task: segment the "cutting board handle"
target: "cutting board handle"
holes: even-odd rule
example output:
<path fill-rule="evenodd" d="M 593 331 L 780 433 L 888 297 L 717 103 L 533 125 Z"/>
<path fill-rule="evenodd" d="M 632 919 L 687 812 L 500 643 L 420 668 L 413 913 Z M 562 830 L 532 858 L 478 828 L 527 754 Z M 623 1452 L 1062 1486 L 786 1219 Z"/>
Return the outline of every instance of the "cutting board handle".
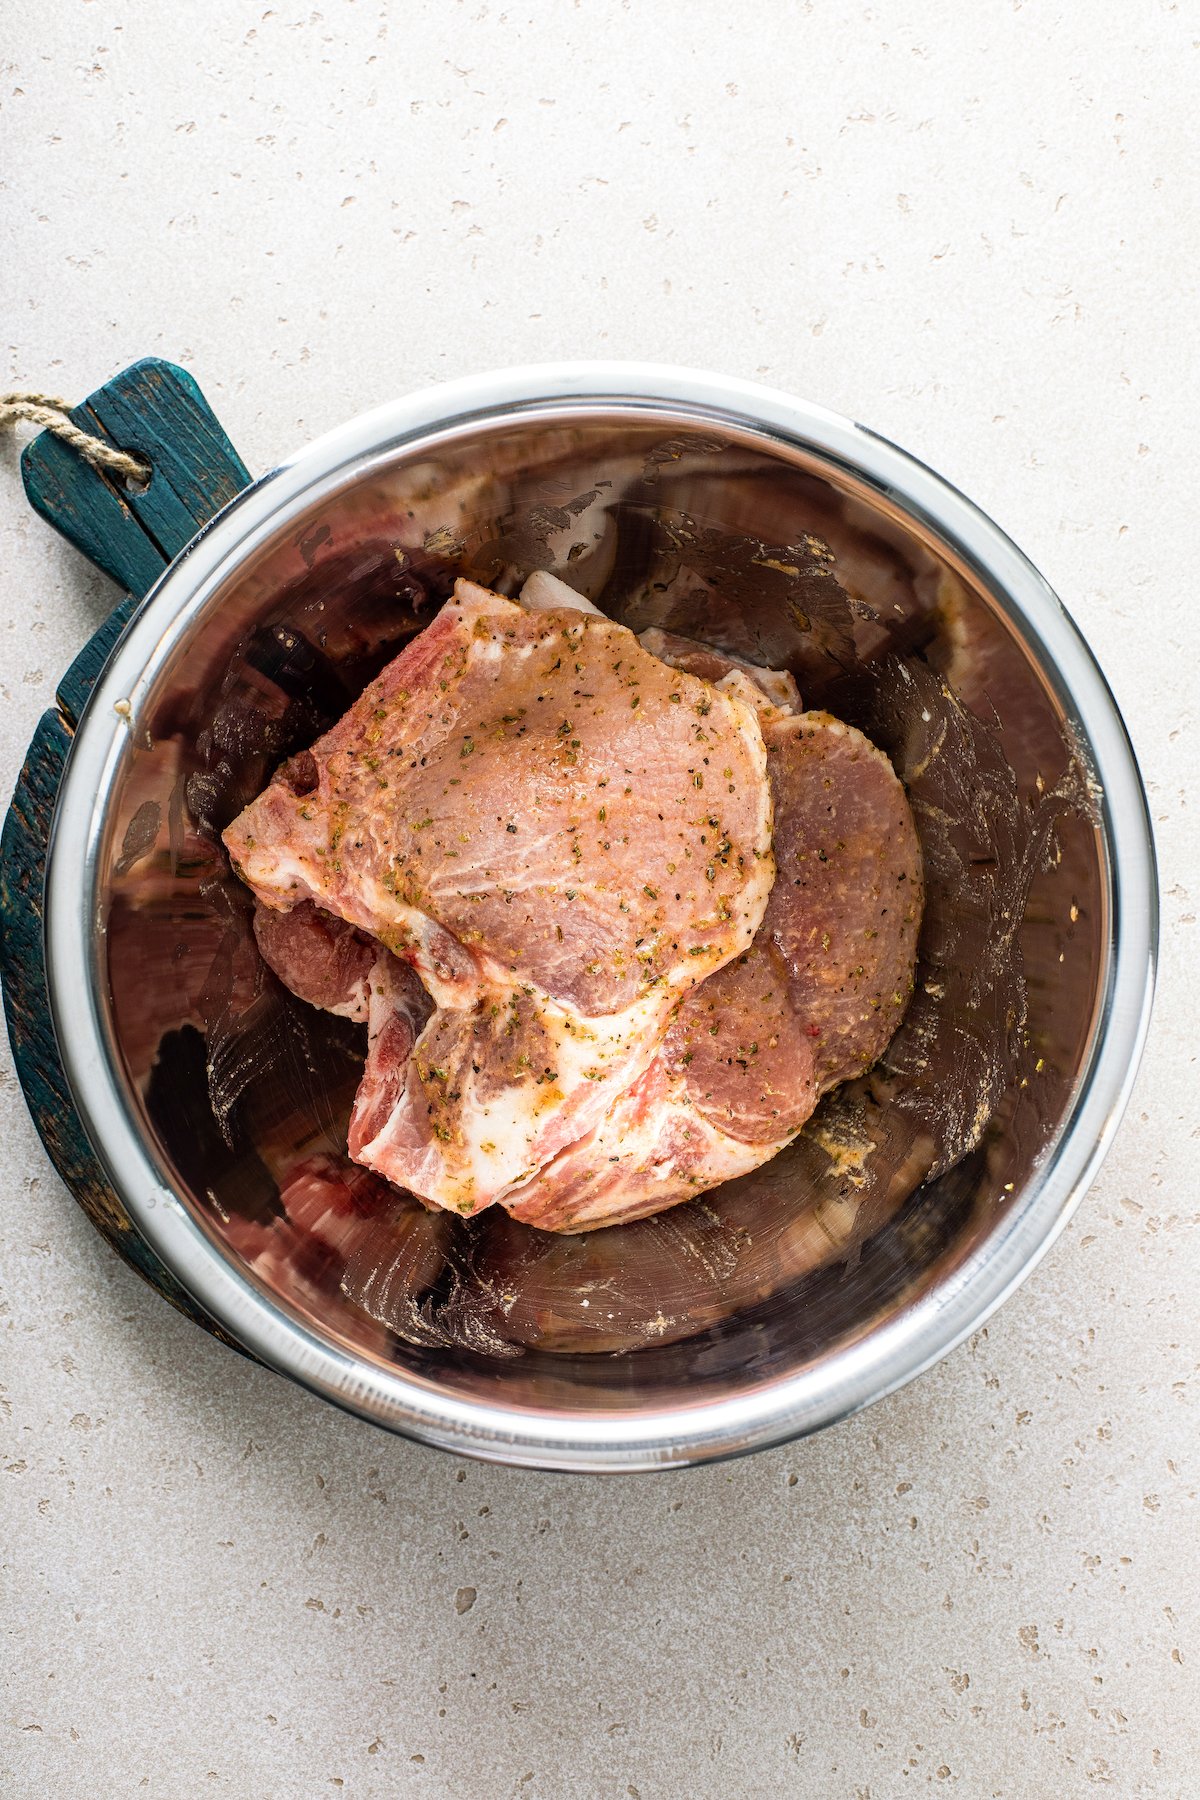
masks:
<path fill-rule="evenodd" d="M 251 477 L 190 373 L 161 359 L 145 359 L 132 365 L 71 411 L 70 418 L 83 429 L 147 460 L 151 470 L 148 486 L 140 493 L 114 475 L 95 470 L 73 449 L 45 430 L 25 447 L 21 461 L 24 487 L 34 509 L 127 593 L 75 661 L 58 690 L 58 702 L 71 725 L 76 722 L 94 683 L 137 605 L 202 528 L 249 484 Z"/>
<path fill-rule="evenodd" d="M 16 1068 L 36 1127 L 55 1167 L 91 1221 L 119 1254 L 175 1306 L 227 1342 L 233 1342 L 179 1285 L 139 1234 L 95 1156 L 76 1111 L 59 1055 L 48 1004 L 43 921 L 46 851 L 60 784 L 74 730 L 91 691 L 141 600 L 202 528 L 251 481 L 249 474 L 191 375 L 172 363 L 150 358 L 136 363 L 92 394 L 69 415 L 83 429 L 141 457 L 150 464 L 149 484 L 137 492 L 115 475 L 98 471 L 48 431 L 40 433 L 23 451 L 21 474 L 32 507 L 127 592 L 71 665 L 56 691 L 57 706 L 43 715 L 27 754 L 0 837 L 0 978 Z"/>

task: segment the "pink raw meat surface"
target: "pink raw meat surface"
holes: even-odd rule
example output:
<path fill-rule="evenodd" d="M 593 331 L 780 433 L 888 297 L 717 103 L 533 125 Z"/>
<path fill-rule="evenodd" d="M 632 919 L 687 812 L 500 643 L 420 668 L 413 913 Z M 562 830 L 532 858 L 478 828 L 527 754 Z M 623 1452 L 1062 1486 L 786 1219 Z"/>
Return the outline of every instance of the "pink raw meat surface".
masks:
<path fill-rule="evenodd" d="M 370 937 L 306 900 L 284 914 L 256 902 L 253 922 L 255 938 L 264 961 L 292 993 L 309 1004 L 359 1022 L 367 1021 L 372 967 L 382 951 Z"/>
<path fill-rule="evenodd" d="M 453 599 L 313 748 L 291 761 L 224 834 L 234 864 L 265 909 L 289 913 L 311 904 L 375 940 L 387 954 L 365 979 L 371 1050 L 350 1131 L 357 1159 L 430 1203 L 469 1214 L 503 1196 L 599 1123 L 609 1105 L 649 1068 L 681 996 L 751 945 L 774 880 L 771 801 L 761 726 L 752 706 L 652 657 L 623 626 L 573 608 L 533 613 L 462 580 Z M 316 961 L 346 959 L 346 1008 L 361 1017 L 360 949 L 322 943 Z M 273 964 L 296 991 L 328 1006 L 323 974 L 288 979 L 287 948 L 275 943 Z M 434 1008 L 429 1018 L 397 960 L 414 967 Z M 257 927 L 268 960 L 271 928 Z"/>
<path fill-rule="evenodd" d="M 821 712 L 764 721 L 774 803 L 777 876 L 761 927 L 750 949 L 686 996 L 655 1060 L 596 1125 L 505 1203 L 514 1217 L 544 1229 L 575 1232 L 644 1217 L 746 1173 L 778 1153 L 808 1119 L 821 1093 L 870 1067 L 887 1045 L 909 1001 L 922 903 L 920 849 L 905 792 L 887 759 L 861 733 Z"/>

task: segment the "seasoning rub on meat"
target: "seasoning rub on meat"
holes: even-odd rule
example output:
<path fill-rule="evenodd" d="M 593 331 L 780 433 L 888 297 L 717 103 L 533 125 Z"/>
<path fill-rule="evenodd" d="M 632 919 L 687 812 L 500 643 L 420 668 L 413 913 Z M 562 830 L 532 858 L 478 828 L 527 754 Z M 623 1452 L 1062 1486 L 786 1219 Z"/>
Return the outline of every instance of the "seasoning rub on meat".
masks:
<path fill-rule="evenodd" d="M 590 1131 L 652 1064 L 681 998 L 752 944 L 773 886 L 772 806 L 762 729 L 753 705 L 653 656 L 621 625 L 572 607 L 533 612 L 460 579 L 453 598 L 322 739 L 285 766 L 224 834 L 235 867 L 269 913 L 296 914 L 312 937 L 312 906 L 379 948 L 364 985 L 362 948 L 337 950 L 356 985 L 348 1010 L 366 1009 L 371 1047 L 350 1135 L 356 1159 L 430 1203 L 468 1214 L 507 1196 Z M 282 932 L 260 922 L 259 944 L 298 992 L 306 991 Z M 423 1007 L 406 969 L 414 970 L 428 999 Z"/>

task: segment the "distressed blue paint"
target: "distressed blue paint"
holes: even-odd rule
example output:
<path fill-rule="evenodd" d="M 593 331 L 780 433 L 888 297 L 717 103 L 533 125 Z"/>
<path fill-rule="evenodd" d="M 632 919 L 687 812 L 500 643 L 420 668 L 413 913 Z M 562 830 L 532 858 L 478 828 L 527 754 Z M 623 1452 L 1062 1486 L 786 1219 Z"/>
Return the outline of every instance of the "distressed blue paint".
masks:
<path fill-rule="evenodd" d="M 127 624 L 140 605 L 140 600 L 129 594 L 114 607 L 108 617 L 79 652 L 60 682 L 56 694 L 56 700 L 68 724 L 75 725 L 104 667 L 124 632 Z"/>
<path fill-rule="evenodd" d="M 153 471 L 148 489 L 126 496 L 131 511 L 145 531 L 152 536 L 168 562 L 175 559 L 204 525 L 250 483 L 249 473 L 205 401 L 194 379 L 182 368 L 158 359 L 147 359 L 132 366 L 91 396 L 86 404 L 101 429 L 112 441 L 147 458 Z"/>
<path fill-rule="evenodd" d="M 201 528 L 250 481 L 248 473 L 190 375 L 170 363 L 151 358 L 126 370 L 71 413 L 80 427 L 148 457 L 154 473 L 143 494 L 127 493 L 120 482 L 95 470 L 46 431 L 28 445 L 21 460 L 27 494 L 34 509 L 128 592 L 72 663 L 57 691 L 59 710 L 45 713 L 34 736 L 0 838 L 0 979 L 16 1068 L 34 1121 L 51 1160 L 94 1225 L 123 1257 L 176 1307 L 230 1344 L 231 1340 L 185 1292 L 138 1233 L 91 1148 L 71 1097 L 49 1013 L 45 964 L 43 909 L 47 843 L 73 727 L 140 600 Z"/>
<path fill-rule="evenodd" d="M 23 480 L 32 507 L 132 595 L 143 597 L 200 528 L 249 483 L 249 474 L 189 373 L 162 359 L 145 359 L 122 373 L 73 410 L 70 417 L 83 429 L 148 458 L 152 471 L 149 486 L 143 493 L 129 492 L 119 478 L 94 470 L 52 434 L 43 432 L 26 447 L 22 459 Z"/>
<path fill-rule="evenodd" d="M 166 560 L 156 543 L 146 534 L 129 505 L 130 497 L 84 464 L 76 452 L 46 431 L 27 444 L 20 463 L 29 504 L 91 561 L 125 589 L 141 597 L 165 570 Z M 71 418 L 84 429 L 92 432 L 96 425 L 85 406 L 72 409 Z"/>

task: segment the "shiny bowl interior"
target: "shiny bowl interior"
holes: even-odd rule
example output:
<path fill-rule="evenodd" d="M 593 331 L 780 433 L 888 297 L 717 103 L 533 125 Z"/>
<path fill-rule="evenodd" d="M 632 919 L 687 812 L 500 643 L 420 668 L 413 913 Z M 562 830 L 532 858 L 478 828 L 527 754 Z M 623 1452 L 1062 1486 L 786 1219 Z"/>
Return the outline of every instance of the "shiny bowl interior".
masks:
<path fill-rule="evenodd" d="M 1089 1176 L 1128 1088 L 1148 1005 L 1155 908 L 1152 852 L 1137 773 L 1107 688 L 1053 596 L 997 528 L 928 471 L 864 431 L 761 391 L 663 371 L 593 371 L 500 378 L 391 407 L 323 442 L 251 490 L 170 570 L 133 625 L 82 721 L 60 802 L 47 885 L 52 1001 L 69 1075 L 96 1147 L 148 1238 L 198 1300 L 267 1361 L 381 1423 L 475 1454 L 558 1467 L 647 1467 L 734 1452 L 829 1422 L 914 1374 L 985 1317 L 1049 1243 Z M 755 1177 L 648 1224 L 559 1241 L 495 1221 L 436 1223 L 404 1201 L 403 1219 L 352 1225 L 287 1201 L 296 1169 L 336 1167 L 363 1048 L 359 1028 L 312 1012 L 286 994 L 256 959 L 243 895 L 214 847 L 221 826 L 403 646 L 462 569 L 502 587 L 533 567 L 551 568 L 634 628 L 660 623 L 796 672 L 805 700 L 863 725 L 890 753 L 914 796 L 931 894 L 908 1037 L 871 1081 L 832 1099 L 800 1142 Z M 364 1254 L 391 1282 L 363 1283 Z"/>

